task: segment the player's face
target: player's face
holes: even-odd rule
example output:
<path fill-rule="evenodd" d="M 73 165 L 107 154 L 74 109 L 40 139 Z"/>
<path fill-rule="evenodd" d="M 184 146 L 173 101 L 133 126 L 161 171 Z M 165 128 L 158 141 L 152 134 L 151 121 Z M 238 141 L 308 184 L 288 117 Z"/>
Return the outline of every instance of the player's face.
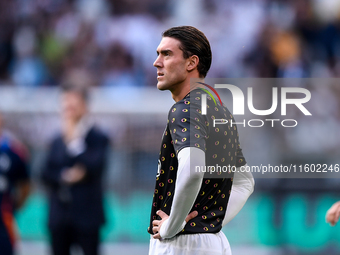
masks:
<path fill-rule="evenodd" d="M 66 92 L 62 94 L 61 104 L 62 106 L 62 116 L 66 119 L 73 121 L 77 121 L 79 120 L 86 114 L 87 110 L 86 102 L 84 100 L 77 92 Z"/>
<path fill-rule="evenodd" d="M 180 44 L 180 41 L 176 39 L 168 37 L 163 37 L 157 49 L 157 54 L 158 56 L 153 65 L 157 68 L 157 81 L 158 79 L 157 88 L 160 90 L 169 90 L 173 89 L 177 86 L 185 81 L 188 73 L 186 69 L 187 61 L 183 56 L 183 51 L 179 48 Z"/>

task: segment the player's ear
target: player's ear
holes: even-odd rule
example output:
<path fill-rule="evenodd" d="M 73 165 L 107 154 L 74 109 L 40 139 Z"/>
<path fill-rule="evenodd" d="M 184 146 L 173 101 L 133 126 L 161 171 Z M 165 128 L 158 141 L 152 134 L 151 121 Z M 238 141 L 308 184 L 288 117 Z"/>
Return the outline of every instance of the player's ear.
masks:
<path fill-rule="evenodd" d="M 199 61 L 199 59 L 197 55 L 193 55 L 188 58 L 187 71 L 189 71 L 189 72 L 195 69 L 196 68 L 197 68 Z"/>

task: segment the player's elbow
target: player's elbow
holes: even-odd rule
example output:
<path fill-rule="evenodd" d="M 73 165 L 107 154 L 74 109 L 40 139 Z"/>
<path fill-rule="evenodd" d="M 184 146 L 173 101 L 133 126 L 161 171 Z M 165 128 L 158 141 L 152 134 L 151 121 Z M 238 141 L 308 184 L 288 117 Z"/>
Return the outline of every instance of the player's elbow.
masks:
<path fill-rule="evenodd" d="M 199 171 L 195 171 L 191 170 L 190 173 L 190 178 L 193 179 L 197 179 L 202 180 L 204 176 L 204 173 Z"/>
<path fill-rule="evenodd" d="M 254 192 L 255 182 L 254 178 L 252 176 L 249 181 L 249 185 L 248 188 L 249 192 L 249 196 Z"/>

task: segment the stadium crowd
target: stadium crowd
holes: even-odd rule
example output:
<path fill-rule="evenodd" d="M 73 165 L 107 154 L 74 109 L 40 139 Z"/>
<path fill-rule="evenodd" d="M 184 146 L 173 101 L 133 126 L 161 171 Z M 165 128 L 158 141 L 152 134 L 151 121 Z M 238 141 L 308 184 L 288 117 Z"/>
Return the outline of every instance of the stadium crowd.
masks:
<path fill-rule="evenodd" d="M 82 0 L 34 0 L 26 1 L 20 0 L 0 2 L 0 85 L 12 84 L 18 86 L 45 86 L 58 85 L 65 74 L 77 70 L 82 70 L 89 74 L 95 86 L 149 86 L 155 83 L 153 64 L 159 34 L 169 26 L 189 23 L 201 28 L 207 35 L 212 45 L 214 61 L 208 77 L 338 77 L 340 72 L 339 58 L 340 54 L 340 4 L 336 1 L 289 0 L 233 1 L 202 0 L 196 1 L 165 1 L 145 0 L 141 1 L 105 0 L 92 1 Z"/>

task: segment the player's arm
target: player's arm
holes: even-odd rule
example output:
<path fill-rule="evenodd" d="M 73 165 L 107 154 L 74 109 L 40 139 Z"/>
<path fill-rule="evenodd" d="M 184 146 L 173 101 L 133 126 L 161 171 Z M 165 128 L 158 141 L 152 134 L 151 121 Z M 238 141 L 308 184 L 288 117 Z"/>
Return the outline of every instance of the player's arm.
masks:
<path fill-rule="evenodd" d="M 241 172 L 239 167 L 234 175 L 232 187 L 231 192 L 229 199 L 225 217 L 223 221 L 222 226 L 224 226 L 236 216 L 243 207 L 247 200 L 254 190 L 254 185 L 255 183 L 252 174 L 249 172 Z"/>
<path fill-rule="evenodd" d="M 31 189 L 31 185 L 29 180 L 20 180 L 16 186 L 15 208 L 18 209 L 20 209 L 23 205 L 27 199 L 30 193 Z"/>
<path fill-rule="evenodd" d="M 96 140 L 86 145 L 80 146 L 84 148 L 76 149 L 68 150 L 68 152 L 74 162 L 76 162 L 75 165 L 69 168 L 62 171 L 61 176 L 62 180 L 66 183 L 70 185 L 76 184 L 85 180 L 89 178 L 91 179 L 100 177 L 102 173 L 106 159 L 107 153 L 107 148 L 109 143 L 109 139 L 106 136 L 98 134 Z"/>
<path fill-rule="evenodd" d="M 16 153 L 15 157 L 16 157 L 14 164 L 15 171 L 16 171 L 15 175 L 16 177 L 14 190 L 13 197 L 14 205 L 15 209 L 20 209 L 23 205 L 27 199 L 30 193 L 31 189 L 31 185 L 29 173 L 28 168 L 28 153 L 24 151 L 27 149 L 21 144 L 17 144 L 16 150 L 12 151 Z"/>
<path fill-rule="evenodd" d="M 55 157 L 55 153 L 59 148 L 57 144 L 57 140 L 54 140 L 51 144 L 48 151 L 45 163 L 40 176 L 43 183 L 47 186 L 51 188 L 58 188 L 61 182 L 60 171 L 62 168 L 62 164 L 63 162 L 58 161 Z"/>
<path fill-rule="evenodd" d="M 194 171 L 194 166 L 189 163 L 194 161 L 196 165 L 200 166 L 205 165 L 205 154 L 203 150 L 192 147 L 186 147 L 181 150 L 178 155 L 178 161 L 179 161 L 177 177 L 176 181 L 174 197 L 171 210 L 169 217 L 160 221 L 154 221 L 156 225 L 154 232 L 159 232 L 154 235 L 154 238 L 170 238 L 174 236 L 182 230 L 189 219 L 187 217 L 195 201 L 200 190 L 204 173 Z M 193 213 L 191 218 L 195 217 L 197 214 Z M 161 217 L 162 215 L 158 212 Z"/>

